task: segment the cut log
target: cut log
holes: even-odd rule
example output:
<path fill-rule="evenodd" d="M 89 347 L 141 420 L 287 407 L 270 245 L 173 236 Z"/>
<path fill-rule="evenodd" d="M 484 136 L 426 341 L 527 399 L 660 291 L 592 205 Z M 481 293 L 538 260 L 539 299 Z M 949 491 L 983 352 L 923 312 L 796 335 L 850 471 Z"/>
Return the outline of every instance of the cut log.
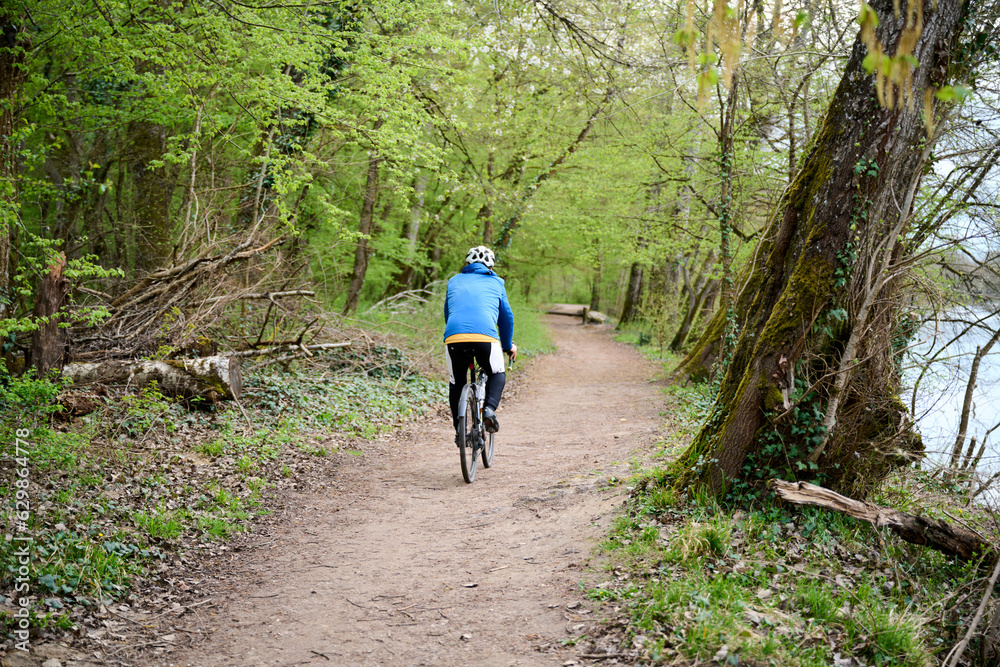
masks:
<path fill-rule="evenodd" d="M 197 359 L 128 361 L 112 360 L 100 362 L 66 364 L 62 375 L 71 379 L 74 384 L 122 384 L 144 386 L 155 381 L 163 395 L 185 398 L 201 398 L 213 403 L 225 399 L 240 399 L 242 391 L 242 376 L 238 359 L 225 356 L 211 356 Z"/>
<path fill-rule="evenodd" d="M 803 482 L 794 483 L 773 479 L 768 483 L 779 497 L 794 504 L 811 505 L 841 512 L 879 527 L 887 527 L 908 542 L 931 548 L 966 561 L 977 560 L 986 555 L 991 561 L 997 557 L 994 547 L 980 536 L 968 529 L 939 520 L 911 514 L 846 497 L 826 488 Z"/>
<path fill-rule="evenodd" d="M 573 316 L 580 317 L 588 306 L 580 304 L 567 304 L 557 303 L 549 305 L 546 312 L 550 314 Z"/>
<path fill-rule="evenodd" d="M 607 316 L 595 310 L 591 310 L 588 305 L 578 304 L 564 304 L 558 303 L 549 305 L 546 310 L 547 314 L 563 315 L 577 317 L 586 318 L 585 323 L 602 324 L 607 321 Z"/>

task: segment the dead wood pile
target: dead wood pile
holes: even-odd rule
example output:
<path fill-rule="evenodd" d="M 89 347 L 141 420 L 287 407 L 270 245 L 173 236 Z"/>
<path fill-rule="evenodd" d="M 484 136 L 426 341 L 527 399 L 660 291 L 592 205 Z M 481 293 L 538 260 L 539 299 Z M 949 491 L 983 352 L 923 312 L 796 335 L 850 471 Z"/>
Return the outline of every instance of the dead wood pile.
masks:
<path fill-rule="evenodd" d="M 256 230 L 249 235 L 215 241 L 188 258 L 134 280 L 115 283 L 115 278 L 81 284 L 63 276 L 61 263 L 53 265 L 43 306 L 50 325 L 41 333 L 41 343 L 24 334 L 16 345 L 17 354 L 3 360 L 12 372 L 20 372 L 31 364 L 30 350 L 44 352 L 46 367 L 61 370 L 78 385 L 91 385 L 99 395 L 101 385 L 141 386 L 154 380 L 165 394 L 211 401 L 240 398 L 243 374 L 268 365 L 297 363 L 314 367 L 320 373 L 366 374 L 374 378 L 401 378 L 425 370 L 427 365 L 402 354 L 389 336 L 325 310 L 309 287 L 305 258 L 275 233 Z M 394 309 L 412 298 L 416 291 L 391 300 L 390 319 L 407 318 L 407 314 Z M 429 287 L 412 306 L 423 307 L 434 293 Z M 68 413 L 85 409 L 74 404 Z"/>
<path fill-rule="evenodd" d="M 231 326 L 228 332 L 217 325 L 239 323 L 241 318 L 226 317 L 226 309 L 230 304 L 248 299 L 265 299 L 275 305 L 280 298 L 291 295 L 313 295 L 309 290 L 261 291 L 258 286 L 276 279 L 281 261 L 265 255 L 280 245 L 282 236 L 265 242 L 250 237 L 226 251 L 211 251 L 177 265 L 148 274 L 118 296 L 81 288 L 82 292 L 98 300 L 89 304 L 105 306 L 111 315 L 98 327 L 77 327 L 70 331 L 72 361 L 104 360 L 110 358 L 133 359 L 155 353 L 162 349 L 184 352 L 195 348 L 200 340 L 229 339 L 227 347 L 239 345 L 238 336 L 247 333 Z"/>

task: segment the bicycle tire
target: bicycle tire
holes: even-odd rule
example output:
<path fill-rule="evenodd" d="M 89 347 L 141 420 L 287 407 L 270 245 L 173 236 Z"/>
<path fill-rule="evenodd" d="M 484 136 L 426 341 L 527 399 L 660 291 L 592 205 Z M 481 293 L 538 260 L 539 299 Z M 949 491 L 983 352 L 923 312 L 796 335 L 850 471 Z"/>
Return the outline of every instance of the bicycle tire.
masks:
<path fill-rule="evenodd" d="M 469 484 L 474 482 L 478 463 L 476 442 L 477 436 L 476 432 L 478 405 L 472 384 L 467 384 L 463 389 L 460 405 L 464 404 L 466 409 L 460 414 L 457 430 L 462 473 L 465 482 Z"/>
<path fill-rule="evenodd" d="M 476 396 L 478 400 L 476 402 L 479 408 L 479 439 L 480 445 L 479 450 L 482 454 L 483 460 L 483 467 L 488 468 L 493 465 L 493 434 L 486 431 L 486 422 L 483 421 L 483 409 L 486 404 L 486 373 L 479 371 L 479 380 L 476 384 Z"/>
<path fill-rule="evenodd" d="M 486 441 L 481 449 L 481 456 L 484 468 L 490 468 L 493 462 L 494 450 L 495 445 L 494 438 L 495 433 L 487 433 Z"/>

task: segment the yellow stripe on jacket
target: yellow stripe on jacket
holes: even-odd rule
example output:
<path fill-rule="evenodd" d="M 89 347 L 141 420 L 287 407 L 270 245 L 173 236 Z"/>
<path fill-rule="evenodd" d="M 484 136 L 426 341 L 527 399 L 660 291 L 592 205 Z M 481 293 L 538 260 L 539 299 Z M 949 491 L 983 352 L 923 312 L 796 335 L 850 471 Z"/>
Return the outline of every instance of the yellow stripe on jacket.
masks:
<path fill-rule="evenodd" d="M 454 334 L 445 339 L 444 344 L 468 342 L 495 342 L 499 343 L 499 339 L 482 334 L 474 333 L 462 333 L 458 334 Z"/>

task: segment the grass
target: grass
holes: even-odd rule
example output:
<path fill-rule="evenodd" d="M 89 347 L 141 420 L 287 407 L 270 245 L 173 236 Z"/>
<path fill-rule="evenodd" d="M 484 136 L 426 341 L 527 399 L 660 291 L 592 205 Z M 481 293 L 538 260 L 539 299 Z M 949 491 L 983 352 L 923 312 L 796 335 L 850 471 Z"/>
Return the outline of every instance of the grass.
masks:
<path fill-rule="evenodd" d="M 852 658 L 855 664 L 918 667 L 935 664 L 957 641 L 982 594 L 985 564 L 958 562 L 839 513 L 758 501 L 750 508 L 719 503 L 707 495 L 680 496 L 670 483 L 670 459 L 695 433 L 709 405 L 703 388 L 674 386 L 666 389 L 668 438 L 629 482 L 632 492 L 624 511 L 615 520 L 601 550 L 611 575 L 586 593 L 613 624 L 624 623 L 620 644 L 640 664 L 688 664 L 695 661 L 737 664 L 819 667 Z M 957 516 L 981 531 L 989 531 L 991 516 L 971 508 L 918 470 L 903 470 L 881 486 L 873 501 L 915 513 Z M 979 637 L 968 650 L 979 651 Z"/>
<path fill-rule="evenodd" d="M 670 664 L 679 660 L 711 660 L 725 644 L 731 660 L 750 663 L 803 666 L 834 664 L 835 655 L 857 657 L 863 664 L 913 666 L 931 665 L 943 642 L 950 641 L 949 628 L 929 612 L 940 601 L 973 584 L 980 575 L 975 568 L 955 564 L 932 552 L 919 553 L 905 568 L 884 550 L 876 552 L 877 537 L 872 529 L 813 510 L 792 513 L 775 507 L 746 512 L 729 512 L 713 506 L 682 502 L 665 511 L 661 501 L 646 506 L 647 495 L 635 497 L 628 513 L 619 518 L 604 548 L 617 575 L 612 584 L 592 589 L 589 597 L 603 604 L 625 608 L 630 635 L 645 637 L 642 664 Z"/>

